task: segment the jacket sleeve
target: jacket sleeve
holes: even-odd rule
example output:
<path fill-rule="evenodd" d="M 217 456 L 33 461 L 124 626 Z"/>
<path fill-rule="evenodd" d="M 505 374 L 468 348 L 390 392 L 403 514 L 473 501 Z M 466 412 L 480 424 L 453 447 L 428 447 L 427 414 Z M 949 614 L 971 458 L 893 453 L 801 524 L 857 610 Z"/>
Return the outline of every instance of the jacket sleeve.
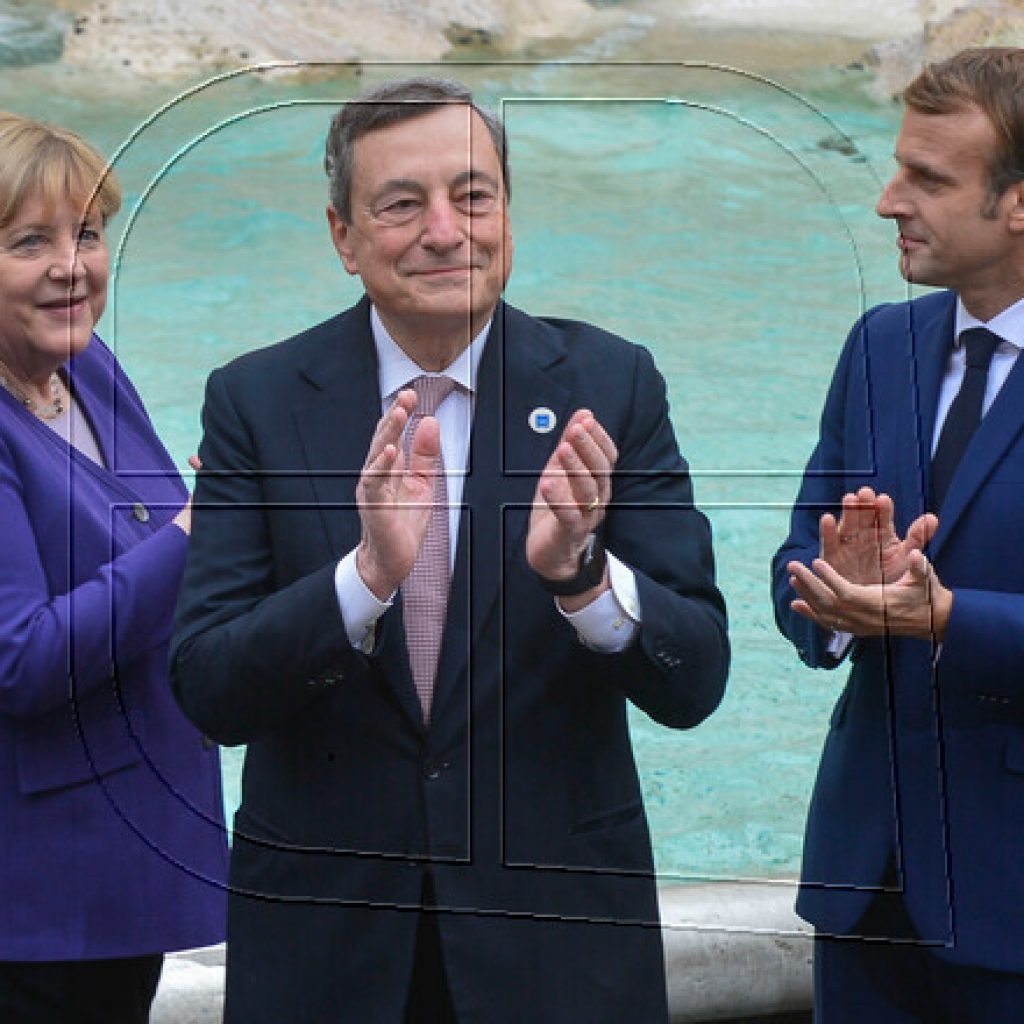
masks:
<path fill-rule="evenodd" d="M 860 364 L 856 354 L 863 354 L 862 335 L 865 318 L 861 318 L 851 331 L 838 361 L 821 416 L 819 438 L 805 469 L 791 516 L 789 536 L 776 553 L 772 562 L 772 595 L 777 626 L 796 648 L 800 657 L 809 667 L 833 669 L 842 661 L 827 650 L 831 634 L 792 610 L 791 603 L 797 596 L 789 582 L 788 563 L 795 560 L 808 566 L 820 554 L 819 523 L 821 515 L 826 512 L 838 513 L 846 487 L 845 475 L 847 443 L 844 432 L 853 367 Z"/>
<path fill-rule="evenodd" d="M 1024 594 L 957 587 L 953 591 L 953 607 L 937 665 L 939 682 L 946 691 L 953 687 L 975 700 L 991 702 L 992 706 L 1019 715 L 1024 697 L 1024 673 L 1020 670 L 1024 660 Z"/>
<path fill-rule="evenodd" d="M 218 370 L 208 380 L 203 413 L 202 470 L 198 476 L 193 507 L 193 532 L 178 609 L 171 658 L 172 686 L 185 713 L 207 735 L 224 745 L 247 743 L 280 726 L 350 674 L 367 670 L 369 660 L 350 645 L 334 587 L 334 562 L 282 587 L 278 587 L 255 443 L 231 394 L 225 370 Z"/>
<path fill-rule="evenodd" d="M 43 714 L 111 679 L 119 667 L 169 639 L 175 598 L 188 542 L 184 532 L 170 522 L 106 564 L 66 593 L 51 594 L 45 567 L 55 559 L 72 557 L 66 545 L 59 551 L 41 551 L 17 465 L 8 444 L 0 438 L 0 522 L 3 532 L 4 555 L 0 562 L 0 713 L 16 717 Z M 65 490 L 59 486 L 53 488 L 53 501 L 66 500 Z"/>
<path fill-rule="evenodd" d="M 605 546 L 635 571 L 642 619 L 637 643 L 619 654 L 590 654 L 594 662 L 603 659 L 610 678 L 617 679 L 631 701 L 660 723 L 681 728 L 698 724 L 716 708 L 723 696 L 730 658 L 724 599 L 716 586 L 710 527 L 704 515 L 695 506 L 688 468 L 680 453 L 670 421 L 664 381 L 646 350 L 637 346 L 634 385 L 628 421 L 620 439 L 611 503 L 604 526 Z"/>

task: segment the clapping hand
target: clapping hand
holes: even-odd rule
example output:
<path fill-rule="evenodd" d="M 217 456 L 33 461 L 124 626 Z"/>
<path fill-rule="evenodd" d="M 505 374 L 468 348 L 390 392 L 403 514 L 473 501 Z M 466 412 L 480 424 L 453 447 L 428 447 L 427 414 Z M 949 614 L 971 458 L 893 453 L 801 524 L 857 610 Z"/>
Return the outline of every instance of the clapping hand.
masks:
<path fill-rule="evenodd" d="M 942 585 L 923 551 L 939 527 L 937 518 L 929 512 L 913 520 L 902 540 L 895 531 L 893 501 L 887 494 L 876 495 L 872 489 L 864 486 L 855 494 L 844 495 L 840 520 L 827 513 L 820 519 L 820 555 L 809 568 L 796 560 L 787 564 L 791 584 L 798 595 L 790 607 L 828 631 L 850 633 L 856 636 L 897 635 L 942 639 L 952 606 L 952 593 Z"/>
<path fill-rule="evenodd" d="M 591 533 L 597 530 L 604 518 L 611 495 L 611 476 L 618 454 L 614 442 L 589 410 L 583 409 L 574 413 L 542 472 L 535 492 L 526 544 L 527 560 L 533 570 L 543 577 L 553 580 L 571 579 L 577 572 L 581 555 Z M 562 602 L 567 611 L 587 603 L 597 594 L 590 594 Z M 606 579 L 599 587 L 607 590 Z"/>
<path fill-rule="evenodd" d="M 362 537 L 356 553 L 356 568 L 367 586 L 381 602 L 388 600 L 411 572 L 422 544 L 429 520 L 440 453 L 440 429 L 435 417 L 424 417 L 417 425 L 411 444 L 407 467 L 401 444 L 402 434 L 417 403 L 416 391 L 404 388 L 377 425 L 357 487 L 356 494 L 362 528 Z"/>

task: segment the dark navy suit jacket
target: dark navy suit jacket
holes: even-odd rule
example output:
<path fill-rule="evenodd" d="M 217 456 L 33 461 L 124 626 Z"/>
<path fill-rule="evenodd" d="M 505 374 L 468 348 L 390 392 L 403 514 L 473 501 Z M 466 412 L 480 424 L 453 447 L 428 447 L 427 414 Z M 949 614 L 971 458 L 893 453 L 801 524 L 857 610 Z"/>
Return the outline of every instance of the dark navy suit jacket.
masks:
<path fill-rule="evenodd" d="M 897 883 L 918 933 L 949 960 L 992 968 L 1024 972 L 1024 600 L 1024 358 L 1015 365 L 967 450 L 945 499 L 938 531 L 928 551 L 941 582 L 955 592 L 952 614 L 939 658 L 930 641 L 895 637 L 854 641 L 850 677 L 833 713 L 809 813 L 798 911 L 823 931 L 849 933 L 881 884 L 889 854 L 896 856 Z M 824 510 L 836 511 L 843 493 L 865 485 L 893 496 L 900 536 L 925 507 L 937 397 L 953 338 L 955 295 L 940 291 L 907 303 L 873 308 L 854 328 L 840 358 L 822 416 L 820 441 L 810 459 L 793 514 L 790 535 L 773 562 L 776 621 L 809 666 L 833 668 L 825 633 L 788 608 L 794 596 L 784 565 L 793 558 L 808 564 L 818 553 L 818 518 Z"/>
<path fill-rule="evenodd" d="M 666 1000 L 650 842 L 627 726 L 627 700 L 670 727 L 694 726 L 714 709 L 722 695 L 728 659 L 723 602 L 714 584 L 708 524 L 693 506 L 689 479 L 668 421 L 664 385 L 646 351 L 584 324 L 534 319 L 504 304 L 498 307 L 481 363 L 456 562 L 430 726 L 425 728 L 409 671 L 400 600 L 378 623 L 370 655 L 351 649 L 332 583 L 336 561 L 360 541 L 354 490 L 381 410 L 376 358 L 366 301 L 283 344 L 248 355 L 210 376 L 196 515 L 172 656 L 174 684 L 187 712 L 202 729 L 225 743 L 248 743 L 241 806 L 235 822 L 229 926 L 227 1020 L 235 1022 L 317 1022 L 400 1022 L 409 985 L 424 864 L 432 862 L 446 968 L 460 1022 L 665 1021 Z M 523 543 L 536 480 L 563 428 L 544 435 L 529 428 L 530 410 L 549 407 L 562 425 L 582 405 L 591 408 L 619 445 L 619 468 L 604 530 L 607 547 L 636 570 L 643 621 L 637 644 L 619 655 L 586 650 L 526 565 Z"/>
<path fill-rule="evenodd" d="M 166 662 L 173 610 L 188 539 L 171 521 L 187 495 L 133 388 L 103 343 L 96 337 L 68 366 L 72 388 L 91 423 L 109 469 L 98 466 L 69 445 L 4 391 L 0 391 L 0 682 L 0 959 L 29 961 L 131 956 L 217 942 L 223 935 L 223 885 L 226 866 L 218 757 L 175 706 L 168 683 Z"/>

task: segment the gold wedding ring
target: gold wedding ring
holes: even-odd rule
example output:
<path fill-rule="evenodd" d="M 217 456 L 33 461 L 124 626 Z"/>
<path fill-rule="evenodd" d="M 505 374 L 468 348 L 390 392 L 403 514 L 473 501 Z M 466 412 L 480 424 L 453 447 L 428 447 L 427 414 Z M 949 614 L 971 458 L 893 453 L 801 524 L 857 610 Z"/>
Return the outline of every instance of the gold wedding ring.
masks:
<path fill-rule="evenodd" d="M 585 511 L 588 513 L 591 513 L 598 509 L 600 505 L 600 501 L 599 497 L 595 497 L 586 507 Z"/>

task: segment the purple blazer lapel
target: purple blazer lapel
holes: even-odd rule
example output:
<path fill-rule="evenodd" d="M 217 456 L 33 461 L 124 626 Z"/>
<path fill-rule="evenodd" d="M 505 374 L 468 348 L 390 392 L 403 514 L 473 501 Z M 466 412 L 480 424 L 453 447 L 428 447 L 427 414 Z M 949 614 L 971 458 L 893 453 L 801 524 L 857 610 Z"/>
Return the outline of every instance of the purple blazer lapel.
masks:
<path fill-rule="evenodd" d="M 90 474 L 120 496 L 120 500 L 133 505 L 140 502 L 164 510 L 156 519 L 161 524 L 176 515 L 187 494 L 173 461 L 154 431 L 137 393 L 101 339 L 94 335 L 87 350 L 69 360 L 68 371 L 76 397 L 95 435 L 105 466 L 101 467 L 72 447 L 69 464 L 72 486 L 81 474 Z"/>

